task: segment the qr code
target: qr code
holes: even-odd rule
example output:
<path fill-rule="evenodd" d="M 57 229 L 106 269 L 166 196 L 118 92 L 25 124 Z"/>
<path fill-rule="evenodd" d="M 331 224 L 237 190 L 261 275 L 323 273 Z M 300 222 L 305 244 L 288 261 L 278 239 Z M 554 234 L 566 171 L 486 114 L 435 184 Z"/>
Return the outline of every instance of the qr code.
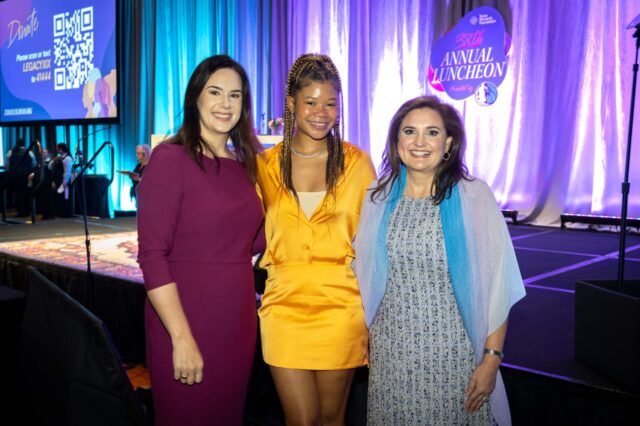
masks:
<path fill-rule="evenodd" d="M 80 88 L 86 82 L 88 74 L 94 67 L 93 63 L 94 59 L 93 7 L 87 7 L 73 11 L 53 15 L 54 59 L 54 84 L 55 90 L 64 90 Z"/>

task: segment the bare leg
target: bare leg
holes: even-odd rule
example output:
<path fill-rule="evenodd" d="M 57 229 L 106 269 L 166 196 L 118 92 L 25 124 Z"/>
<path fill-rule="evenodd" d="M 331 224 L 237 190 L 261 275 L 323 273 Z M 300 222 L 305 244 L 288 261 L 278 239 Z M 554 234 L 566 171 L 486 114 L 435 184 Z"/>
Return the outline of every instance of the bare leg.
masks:
<path fill-rule="evenodd" d="M 349 369 L 347 370 L 321 371 L 316 371 L 316 382 L 319 395 L 322 420 L 322 426 L 341 426 L 345 424 L 345 416 L 348 396 L 355 370 Z"/>
<path fill-rule="evenodd" d="M 308 370 L 290 369 L 270 366 L 271 373 L 281 402 L 284 410 L 287 426 L 321 426 L 321 421 L 320 401 L 316 382 L 316 377 L 315 372 Z"/>

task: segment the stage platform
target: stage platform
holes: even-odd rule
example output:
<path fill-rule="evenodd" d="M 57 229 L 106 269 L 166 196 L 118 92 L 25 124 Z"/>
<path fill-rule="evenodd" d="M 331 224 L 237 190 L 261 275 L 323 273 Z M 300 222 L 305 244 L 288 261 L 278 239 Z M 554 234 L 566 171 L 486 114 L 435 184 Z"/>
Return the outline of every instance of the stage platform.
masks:
<path fill-rule="evenodd" d="M 508 225 L 527 289 L 527 297 L 515 306 L 511 314 L 502 370 L 509 396 L 514 424 L 640 424 L 640 396 L 621 387 L 574 359 L 574 282 L 583 279 L 615 279 L 619 236 L 613 233 Z M 105 321 L 125 362 L 139 363 L 144 361 L 143 307 L 145 296 L 140 273 L 135 262 L 136 250 L 135 218 L 114 219 L 90 220 L 89 228 L 92 236 L 93 285 L 87 281 L 83 223 L 78 219 L 39 222 L 34 225 L 8 225 L 0 227 L 0 283 L 28 292 L 22 270 L 32 264 Z M 640 236 L 631 234 L 627 239 L 626 279 L 640 279 Z M 278 424 L 260 418 L 260 407 L 252 407 L 256 410 L 248 417 L 247 424 Z M 360 387 L 366 385 L 366 375 L 360 374 Z"/>
<path fill-rule="evenodd" d="M 510 232 L 528 295 L 512 309 L 510 317 L 508 333 L 505 344 L 505 358 L 502 369 L 509 396 L 514 424 L 568 424 L 591 425 L 616 424 L 640 424 L 640 416 L 637 409 L 640 404 L 640 395 L 633 394 L 574 359 L 574 285 L 577 280 L 616 280 L 619 236 L 615 233 L 523 226 L 509 226 Z M 624 278 L 631 280 L 640 278 L 640 236 L 628 235 Z"/>
<path fill-rule="evenodd" d="M 91 244 L 92 276 L 90 281 L 86 272 L 86 253 L 83 221 L 77 218 L 40 221 L 35 224 L 7 225 L 0 226 L 0 284 L 28 293 L 27 266 L 34 266 L 44 275 L 81 303 L 106 323 L 122 359 L 127 363 L 142 363 L 145 359 L 143 308 L 146 295 L 142 281 L 142 275 L 135 260 L 137 255 L 136 217 L 112 219 L 88 219 Z"/>

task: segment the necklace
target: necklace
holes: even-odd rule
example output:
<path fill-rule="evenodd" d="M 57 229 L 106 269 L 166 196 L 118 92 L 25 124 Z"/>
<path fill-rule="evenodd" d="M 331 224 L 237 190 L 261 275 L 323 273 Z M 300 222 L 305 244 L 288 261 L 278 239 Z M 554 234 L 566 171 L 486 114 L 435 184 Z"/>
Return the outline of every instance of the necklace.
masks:
<path fill-rule="evenodd" d="M 293 154 L 303 158 L 314 158 L 320 155 L 326 151 L 325 149 L 322 149 L 312 154 L 307 154 L 298 152 L 291 144 L 290 148 Z"/>

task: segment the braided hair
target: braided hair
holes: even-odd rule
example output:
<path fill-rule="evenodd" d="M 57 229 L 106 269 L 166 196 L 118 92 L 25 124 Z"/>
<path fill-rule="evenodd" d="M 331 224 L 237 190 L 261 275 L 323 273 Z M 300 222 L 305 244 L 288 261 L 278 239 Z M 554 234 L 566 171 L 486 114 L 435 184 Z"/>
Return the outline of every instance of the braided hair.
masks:
<path fill-rule="evenodd" d="M 293 184 L 292 173 L 291 145 L 295 126 L 295 117 L 294 112 L 289 110 L 287 103 L 288 98 L 294 98 L 298 91 L 314 82 L 323 83 L 329 81 L 340 95 L 340 111 L 336 120 L 327 137 L 327 145 L 328 155 L 326 169 L 326 183 L 329 193 L 334 195 L 338 180 L 344 169 L 344 157 L 343 142 L 340 130 L 340 122 L 342 115 L 342 89 L 341 80 L 336 66 L 328 56 L 319 54 L 305 54 L 297 58 L 292 66 L 287 77 L 285 103 L 284 130 L 284 136 L 281 153 L 281 173 L 283 184 L 294 196 L 298 201 L 298 197 Z"/>

